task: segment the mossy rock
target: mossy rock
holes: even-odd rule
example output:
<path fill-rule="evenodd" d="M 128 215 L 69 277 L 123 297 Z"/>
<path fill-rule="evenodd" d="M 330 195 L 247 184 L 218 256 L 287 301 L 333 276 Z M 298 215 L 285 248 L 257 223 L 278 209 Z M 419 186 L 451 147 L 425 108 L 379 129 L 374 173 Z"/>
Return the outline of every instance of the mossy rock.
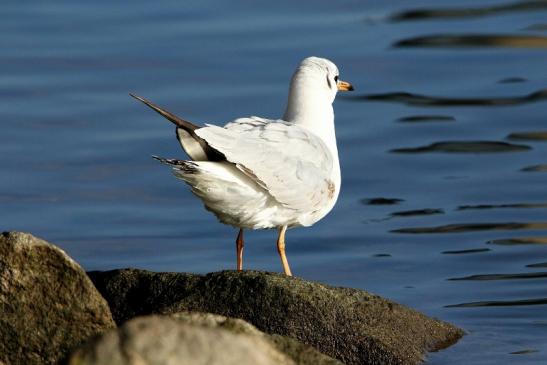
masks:
<path fill-rule="evenodd" d="M 448 323 L 433 319 L 406 307 L 361 290 L 346 288 L 338 288 L 278 274 L 253 271 L 226 271 L 208 274 L 203 276 L 184 273 L 156 273 L 142 270 L 127 269 L 104 272 L 92 272 L 88 273 L 99 290 L 108 301 L 116 321 L 121 324 L 134 316 L 155 313 L 175 313 L 183 311 L 193 311 L 213 313 L 246 320 L 264 332 L 293 338 L 347 364 L 416 364 L 422 361 L 427 351 L 442 349 L 456 342 L 463 334 L 462 330 Z"/>

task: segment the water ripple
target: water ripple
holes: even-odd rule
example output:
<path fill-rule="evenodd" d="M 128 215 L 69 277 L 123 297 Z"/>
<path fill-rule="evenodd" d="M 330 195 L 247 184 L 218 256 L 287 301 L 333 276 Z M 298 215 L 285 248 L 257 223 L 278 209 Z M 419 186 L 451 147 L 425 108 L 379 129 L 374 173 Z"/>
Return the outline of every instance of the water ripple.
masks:
<path fill-rule="evenodd" d="M 466 205 L 458 206 L 456 210 L 460 211 L 463 210 L 477 210 L 498 209 L 507 209 L 505 208 L 514 209 L 518 209 L 541 208 L 547 208 L 547 203 L 516 203 L 514 204 L 488 204 L 470 205 Z"/>
<path fill-rule="evenodd" d="M 547 237 L 520 237 L 516 238 L 498 239 L 491 240 L 487 242 L 488 244 L 507 245 L 511 245 L 534 244 L 547 244 Z"/>
<path fill-rule="evenodd" d="M 368 205 L 395 205 L 400 203 L 404 201 L 403 199 L 394 198 L 390 198 L 379 197 L 377 198 L 362 199 L 361 201 L 362 203 Z"/>
<path fill-rule="evenodd" d="M 477 307 L 494 307 L 517 306 L 544 305 L 547 305 L 547 298 L 531 298 L 533 299 L 512 300 L 484 301 L 470 302 L 450 305 L 446 305 L 445 308 L 454 308 Z"/>
<path fill-rule="evenodd" d="M 534 132 L 528 132 L 512 133 L 507 136 L 508 139 L 515 140 L 520 140 L 541 141 L 547 141 L 547 132 L 545 131 L 536 131 Z"/>
<path fill-rule="evenodd" d="M 526 265 L 526 267 L 533 268 L 540 268 L 547 267 L 547 262 L 543 262 L 539 263 L 531 264 Z"/>
<path fill-rule="evenodd" d="M 394 212 L 390 214 L 391 216 L 396 217 L 421 216 L 428 215 L 440 214 L 444 214 L 444 211 L 441 209 L 435 209 L 427 208 L 425 209 L 411 210 Z"/>
<path fill-rule="evenodd" d="M 491 249 L 487 248 L 479 248 L 475 249 L 471 249 L 459 250 L 443 251 L 442 254 L 466 254 L 479 253 L 491 251 Z"/>
<path fill-rule="evenodd" d="M 525 349 L 523 350 L 522 350 L 511 352 L 508 354 L 515 355 L 522 355 L 534 353 L 540 352 L 536 349 Z"/>
<path fill-rule="evenodd" d="M 389 150 L 393 153 L 430 153 L 434 152 L 447 153 L 489 153 L 512 152 L 518 152 L 530 150 L 530 146 L 497 141 L 443 141 L 424 146 L 400 148 Z"/>
<path fill-rule="evenodd" d="M 453 281 L 462 281 L 467 280 L 478 281 L 501 280 L 527 279 L 547 278 L 547 272 L 535 272 L 531 273 L 526 273 L 504 274 L 486 274 L 472 275 L 464 277 L 450 278 L 446 280 Z"/>
<path fill-rule="evenodd" d="M 412 116 L 408 116 L 397 119 L 398 122 L 408 123 L 427 122 L 451 122 L 456 120 L 455 118 L 451 116 L 441 115 L 414 115 Z"/>
<path fill-rule="evenodd" d="M 504 223 L 475 223 L 453 224 L 431 227 L 412 227 L 393 230 L 389 232 L 396 233 L 422 234 L 445 233 L 458 233 L 497 230 L 524 230 L 547 229 L 547 222 L 522 223 L 510 222 Z M 540 238 L 546 241 L 541 243 L 547 243 L 547 238 Z M 491 241 L 489 242 L 493 243 L 495 242 Z"/>
<path fill-rule="evenodd" d="M 483 7 L 467 8 L 427 8 L 407 10 L 395 14 L 389 17 L 389 20 L 397 22 L 402 21 L 408 21 L 425 20 L 443 18 L 463 18 L 487 16 L 511 12 L 512 13 L 517 12 L 539 10 L 547 9 L 547 3 L 540 1 L 522 1 L 520 2 L 510 3 Z"/>
<path fill-rule="evenodd" d="M 541 89 L 534 92 L 522 96 L 506 97 L 479 97 L 475 98 L 461 97 L 443 97 L 431 96 L 407 92 L 394 92 L 352 96 L 345 96 L 349 100 L 368 100 L 401 103 L 409 105 L 420 106 L 502 106 L 517 105 L 547 100 L 547 89 Z"/>
<path fill-rule="evenodd" d="M 518 35 L 488 34 L 437 34 L 410 38 L 397 41 L 392 46 L 398 48 L 413 47 L 444 48 L 450 47 L 453 48 L 462 48 L 477 47 L 481 48 L 488 47 L 529 48 L 538 48 L 540 49 L 547 48 L 547 37 L 538 35 Z"/>
<path fill-rule="evenodd" d="M 524 29 L 524 30 L 539 31 L 547 31 L 547 24 L 532 24 Z"/>
<path fill-rule="evenodd" d="M 525 172 L 547 172 L 547 164 L 541 164 L 537 165 L 534 165 L 525 167 L 520 170 L 520 171 Z"/>
<path fill-rule="evenodd" d="M 498 83 L 503 84 L 521 83 L 529 81 L 525 78 L 521 77 L 506 77 L 508 78 L 504 78 L 498 81 Z"/>

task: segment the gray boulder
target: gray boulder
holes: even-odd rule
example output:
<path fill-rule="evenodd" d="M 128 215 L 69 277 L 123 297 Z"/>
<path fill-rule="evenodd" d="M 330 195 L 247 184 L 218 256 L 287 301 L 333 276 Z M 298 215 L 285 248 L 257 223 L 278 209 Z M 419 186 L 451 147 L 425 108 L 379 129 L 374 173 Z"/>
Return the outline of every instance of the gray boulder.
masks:
<path fill-rule="evenodd" d="M 208 325 L 192 324 L 190 320 L 182 320 L 168 316 L 147 316 L 133 319 L 127 322 L 116 330 L 111 331 L 92 341 L 75 352 L 69 361 L 69 365 L 233 365 L 295 365 L 293 361 L 274 348 L 268 340 L 261 336 L 247 334 L 245 330 L 239 333 L 218 326 Z"/>
<path fill-rule="evenodd" d="M 19 364 L 55 364 L 67 356 L 70 351 L 91 336 L 113 327 L 114 323 L 107 303 L 101 296 L 80 266 L 58 248 L 29 234 L 16 232 L 3 232 L 0 237 L 0 364 L 12 365 Z"/>
<path fill-rule="evenodd" d="M 155 313 L 175 313 L 183 311 L 209 312 L 231 317 L 244 319 L 266 333 L 291 337 L 347 364 L 416 364 L 422 361 L 426 351 L 438 350 L 453 344 L 463 335 L 463 331 L 452 325 L 426 316 L 416 311 L 364 291 L 346 288 L 336 288 L 279 274 L 249 271 L 241 272 L 229 271 L 200 275 L 169 273 L 155 273 L 142 270 L 126 269 L 103 272 L 89 272 L 91 279 L 109 303 L 115 320 L 120 324 L 134 316 Z"/>
<path fill-rule="evenodd" d="M 266 334 L 244 320 L 235 318 L 230 318 L 223 316 L 209 313 L 191 312 L 181 312 L 170 315 L 182 322 L 214 328 L 221 328 L 237 334 L 243 334 L 264 339 L 274 346 L 275 348 L 289 357 L 298 365 L 343 365 L 341 362 L 321 353 L 311 346 L 303 344 L 296 340 L 285 336 Z"/>

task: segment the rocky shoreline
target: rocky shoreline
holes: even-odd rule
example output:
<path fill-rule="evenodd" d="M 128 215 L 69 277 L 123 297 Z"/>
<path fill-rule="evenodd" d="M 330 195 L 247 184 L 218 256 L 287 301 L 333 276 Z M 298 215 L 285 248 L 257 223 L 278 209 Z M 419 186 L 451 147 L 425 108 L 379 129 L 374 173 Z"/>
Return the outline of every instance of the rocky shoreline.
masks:
<path fill-rule="evenodd" d="M 224 271 L 201 275 L 185 273 L 157 273 L 143 270 L 129 269 L 87 273 L 60 249 L 29 234 L 17 232 L 4 232 L 0 239 L 0 364 L 59 364 L 84 365 L 113 364 L 269 364 L 419 364 L 427 352 L 442 349 L 455 343 L 464 334 L 461 329 L 365 291 L 347 288 L 337 288 L 280 274 L 252 271 Z"/>

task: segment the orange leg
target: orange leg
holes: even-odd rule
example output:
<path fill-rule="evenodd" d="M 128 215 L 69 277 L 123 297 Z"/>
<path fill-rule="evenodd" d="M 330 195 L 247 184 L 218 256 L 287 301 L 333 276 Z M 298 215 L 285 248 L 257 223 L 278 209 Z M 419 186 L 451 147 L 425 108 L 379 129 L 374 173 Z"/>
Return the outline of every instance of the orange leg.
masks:
<path fill-rule="evenodd" d="M 285 235 L 287 228 L 287 226 L 283 226 L 279 228 L 279 234 L 277 242 L 277 246 L 278 252 L 280 256 L 284 271 L 284 273 L 288 276 L 292 276 L 292 275 L 287 258 L 285 252 Z"/>
<path fill-rule="evenodd" d="M 236 244 L 237 262 L 237 269 L 238 271 L 242 271 L 243 267 L 243 249 L 244 245 L 243 234 L 243 229 L 240 229 L 236 240 Z"/>

